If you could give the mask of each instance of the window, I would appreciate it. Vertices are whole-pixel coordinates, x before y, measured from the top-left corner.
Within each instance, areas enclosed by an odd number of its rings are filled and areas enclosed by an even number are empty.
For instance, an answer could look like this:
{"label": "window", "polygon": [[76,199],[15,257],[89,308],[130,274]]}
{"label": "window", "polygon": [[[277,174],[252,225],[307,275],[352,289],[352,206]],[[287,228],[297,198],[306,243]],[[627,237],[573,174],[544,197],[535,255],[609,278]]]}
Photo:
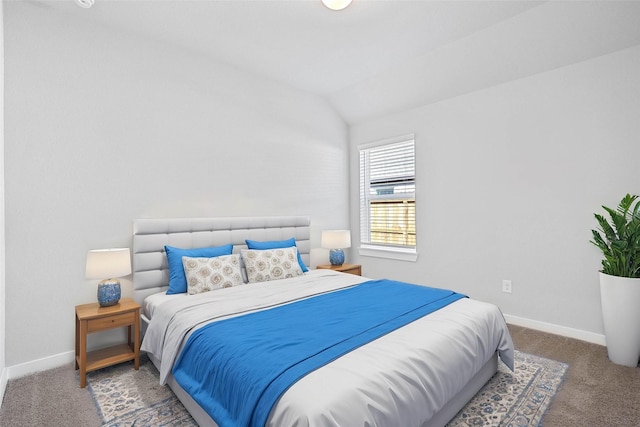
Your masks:
{"label": "window", "polygon": [[414,135],[413,134],[359,146],[360,160],[360,212],[361,254],[366,255],[415,260],[416,246],[415,172],[415,146]]}

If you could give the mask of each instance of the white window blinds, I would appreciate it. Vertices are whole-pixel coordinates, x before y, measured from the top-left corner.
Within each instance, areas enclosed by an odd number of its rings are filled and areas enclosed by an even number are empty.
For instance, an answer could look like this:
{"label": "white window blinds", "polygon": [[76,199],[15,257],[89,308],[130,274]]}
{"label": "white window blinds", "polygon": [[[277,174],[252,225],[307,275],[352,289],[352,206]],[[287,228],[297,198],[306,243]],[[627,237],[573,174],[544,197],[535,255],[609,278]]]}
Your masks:
{"label": "white window blinds", "polygon": [[392,247],[416,250],[415,181],[415,147],[414,134],[359,146],[360,158],[360,227],[362,243],[374,246]]}

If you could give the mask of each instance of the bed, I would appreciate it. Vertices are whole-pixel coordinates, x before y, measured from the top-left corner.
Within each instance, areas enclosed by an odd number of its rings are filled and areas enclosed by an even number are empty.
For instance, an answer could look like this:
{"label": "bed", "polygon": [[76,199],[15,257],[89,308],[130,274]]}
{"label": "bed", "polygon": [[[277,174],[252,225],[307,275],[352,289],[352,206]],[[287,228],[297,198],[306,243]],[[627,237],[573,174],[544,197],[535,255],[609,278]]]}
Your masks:
{"label": "bed", "polygon": [[[299,426],[362,425],[444,426],[477,392],[494,375],[500,360],[513,369],[513,345],[501,311],[495,306],[468,298],[451,295],[455,299],[429,314],[419,317],[334,356],[283,388],[258,425],[278,426],[295,425]],[[160,381],[169,385],[200,426],[216,426],[209,403],[203,401],[202,393],[191,392],[193,384],[175,378],[184,378],[182,369],[190,355],[204,355],[202,350],[188,352],[192,343],[205,331],[234,323],[263,324],[260,316],[297,307],[301,314],[324,301],[325,307],[334,307],[338,297],[347,302],[361,299],[347,292],[359,292],[368,286],[384,287],[404,285],[326,270],[310,270],[299,276],[258,283],[252,283],[191,295],[184,293],[166,295],[170,274],[165,247],[200,248],[232,244],[232,254],[251,253],[246,244],[247,239],[257,242],[280,241],[293,238],[302,264],[310,265],[310,218],[305,216],[173,219],[140,219],[133,222],[133,265],[134,299],[142,305],[143,349],[160,372]],[[374,308],[377,301],[392,299],[398,288],[387,296],[373,298],[370,302]],[[220,347],[213,350],[217,356],[203,356],[211,361],[223,358]],[[406,285],[407,292],[422,292],[425,287]],[[243,281],[247,281],[246,266],[242,266]]]}

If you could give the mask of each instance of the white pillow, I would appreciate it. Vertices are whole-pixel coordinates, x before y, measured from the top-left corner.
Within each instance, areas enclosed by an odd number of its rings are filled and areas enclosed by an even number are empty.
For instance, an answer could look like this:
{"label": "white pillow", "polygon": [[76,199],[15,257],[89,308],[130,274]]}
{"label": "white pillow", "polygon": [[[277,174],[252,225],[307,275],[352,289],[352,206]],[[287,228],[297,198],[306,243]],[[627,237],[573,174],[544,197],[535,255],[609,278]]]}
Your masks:
{"label": "white pillow", "polygon": [[211,258],[195,258],[183,256],[182,259],[187,285],[187,292],[191,295],[218,289],[231,287],[243,284],[240,268],[240,259],[236,253],[231,255],[219,256]]}
{"label": "white pillow", "polygon": [[241,252],[248,278],[249,283],[261,282],[295,277],[304,275],[297,259],[297,248],[295,247],[260,250],[256,250],[242,249]]}

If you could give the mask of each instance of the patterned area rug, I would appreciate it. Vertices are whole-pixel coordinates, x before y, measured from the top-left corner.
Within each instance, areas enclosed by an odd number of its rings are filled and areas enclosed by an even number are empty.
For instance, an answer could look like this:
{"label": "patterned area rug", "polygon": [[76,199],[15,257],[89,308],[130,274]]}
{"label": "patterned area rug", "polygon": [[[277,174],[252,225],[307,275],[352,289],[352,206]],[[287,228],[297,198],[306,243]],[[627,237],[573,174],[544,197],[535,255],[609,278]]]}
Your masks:
{"label": "patterned area rug", "polygon": [[102,425],[111,427],[154,426],[198,426],[168,386],[160,386],[159,381],[159,373],[148,357],[141,355],[139,371],[133,370],[133,362],[124,363],[92,372],[87,374],[87,386],[95,402],[103,421]]}
{"label": "patterned area rug", "polygon": [[533,355],[515,351],[515,371],[511,372],[505,365],[499,362],[498,371],[490,380],[446,427],[508,426],[512,427],[529,426],[540,426],[545,413],[563,381],[568,365],[563,363]]}
{"label": "patterned area rug", "polygon": [[[546,410],[562,382],[568,366],[563,363],[516,351],[515,364],[515,374],[499,362],[499,371],[447,426],[449,427],[494,426],[539,426]],[[169,388],[158,384],[158,372],[149,359],[143,356],[141,360],[140,369],[136,372],[132,367],[132,362],[118,365],[87,374],[87,386],[95,402],[103,421],[103,426],[115,427],[134,426],[197,426],[195,422]]]}

